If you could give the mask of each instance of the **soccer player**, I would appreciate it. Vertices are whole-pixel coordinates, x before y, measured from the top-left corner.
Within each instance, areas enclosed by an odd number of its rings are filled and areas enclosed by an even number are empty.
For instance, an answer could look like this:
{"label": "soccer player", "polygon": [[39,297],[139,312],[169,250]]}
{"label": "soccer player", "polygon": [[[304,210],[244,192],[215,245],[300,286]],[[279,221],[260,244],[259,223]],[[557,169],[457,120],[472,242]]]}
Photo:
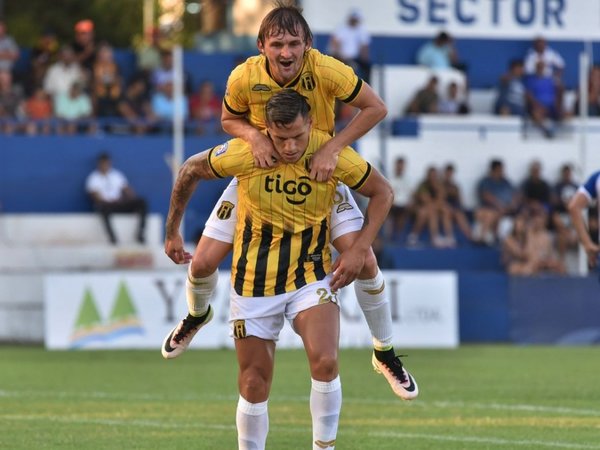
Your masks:
{"label": "soccer player", "polygon": [[[268,136],[273,143],[278,164],[270,168],[257,168],[247,142],[238,138],[191,157],[182,166],[173,189],[166,226],[165,252],[175,263],[183,263],[192,256],[183,249],[183,241],[179,229],[185,206],[199,181],[235,175],[238,181],[237,219],[231,279],[230,332],[234,338],[239,368],[239,397],[236,415],[239,449],[264,449],[268,431],[267,403],[273,374],[275,343],[286,318],[303,341],[308,359],[312,381],[310,407],[313,425],[313,449],[334,449],[342,398],[338,371],[339,309],[336,290],[331,286],[348,284],[359,274],[370,248],[391,207],[393,192],[388,182],[350,147],[342,148],[332,177],[324,183],[309,178],[309,163],[316,150],[331,137],[327,133],[311,129],[310,106],[304,97],[295,90],[285,89],[273,95],[266,104],[266,120]],[[329,247],[330,217],[338,179],[369,198],[363,226],[352,245],[344,250],[332,265]]]}
{"label": "soccer player", "polygon": [[[314,127],[332,136],[334,132],[334,106],[336,99],[352,104],[360,110],[348,126],[324,143],[310,161],[310,178],[319,181],[328,180],[333,172],[341,150],[362,136],[382,119],[387,111],[380,97],[346,65],[311,48],[312,33],[300,10],[295,7],[280,4],[263,19],[256,42],[261,55],[250,58],[231,72],[227,85],[222,118],[222,126],[229,134],[247,141],[257,166],[266,168],[275,166],[273,144],[261,130],[265,129],[265,103],[275,93],[287,87],[296,90],[308,98]],[[232,247],[236,218],[237,193],[235,179],[221,197],[207,222],[191,263],[186,288],[189,313],[166,337],[161,352],[165,358],[175,358],[185,350],[198,330],[211,320],[213,312],[208,302],[217,282],[217,268]],[[354,285],[357,298],[373,336],[374,349],[372,363],[376,371],[384,375],[396,395],[408,400],[416,397],[417,391],[406,376],[400,358],[396,356],[392,345],[393,325],[383,276],[378,267],[374,253],[370,248],[363,267]],[[332,212],[331,239],[334,246],[341,254],[352,245],[362,226],[362,215],[347,187],[339,185]],[[336,290],[345,285],[336,279],[331,287]]]}
{"label": "soccer player", "polygon": [[597,202],[600,188],[600,170],[590,176],[584,184],[579,187],[578,191],[574,194],[569,203],[568,208],[571,219],[578,236],[579,240],[586,252],[589,266],[593,268],[598,266],[600,251],[600,246],[592,240],[590,231],[583,218],[583,211],[591,206],[591,204]]}

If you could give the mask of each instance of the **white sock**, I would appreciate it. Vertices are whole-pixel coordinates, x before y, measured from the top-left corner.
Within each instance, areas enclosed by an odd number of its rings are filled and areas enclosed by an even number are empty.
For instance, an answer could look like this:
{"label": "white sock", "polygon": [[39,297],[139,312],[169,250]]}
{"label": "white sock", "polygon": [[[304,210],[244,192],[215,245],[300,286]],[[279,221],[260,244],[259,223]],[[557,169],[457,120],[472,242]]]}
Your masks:
{"label": "white sock", "polygon": [[264,450],[269,426],[267,401],[259,403],[251,403],[247,401],[240,395],[238,402],[236,414],[236,423],[238,435],[238,442],[239,450]]}
{"label": "white sock", "polygon": [[359,305],[362,310],[372,335],[374,347],[380,350],[388,349],[392,346],[393,334],[393,327],[389,302],[385,289],[385,281],[382,272],[378,269],[377,275],[372,279],[364,280],[356,279],[354,283],[355,292]]}
{"label": "white sock", "polygon": [[342,402],[342,392],[339,374],[335,379],[329,382],[323,382],[312,379],[312,385],[310,397],[310,409],[312,418],[313,434],[313,450],[334,449]]}
{"label": "white sock", "polygon": [[186,298],[187,300],[189,313],[193,316],[198,317],[203,316],[207,311],[210,299],[216,287],[218,279],[218,270],[207,277],[199,278],[194,278],[191,273],[191,263],[188,269],[188,276],[186,282]]}

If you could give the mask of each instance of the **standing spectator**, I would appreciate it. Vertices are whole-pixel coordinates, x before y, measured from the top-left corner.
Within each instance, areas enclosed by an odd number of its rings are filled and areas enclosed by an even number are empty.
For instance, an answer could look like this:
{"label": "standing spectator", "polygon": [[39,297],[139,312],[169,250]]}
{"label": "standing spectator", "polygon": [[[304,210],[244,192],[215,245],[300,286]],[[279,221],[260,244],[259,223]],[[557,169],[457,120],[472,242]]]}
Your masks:
{"label": "standing spectator", "polygon": [[101,153],[97,159],[97,168],[86,178],[86,190],[92,200],[94,209],[101,214],[106,231],[112,244],[117,244],[117,238],[112,227],[110,220],[110,214],[123,212],[136,213],[139,215],[139,223],[136,238],[139,243],[145,243],[145,228],[147,209],[145,200],[137,196],[129,184],[124,174],[118,170],[113,168],[110,155],[106,153]]}
{"label": "standing spectator", "polygon": [[524,116],[526,109],[526,102],[525,87],[523,79],[524,69],[522,60],[512,60],[509,64],[509,69],[500,79],[498,90],[498,96],[495,103],[494,110],[495,114],[505,116]]}
{"label": "standing spectator", "polygon": [[386,234],[391,241],[398,234],[402,232],[408,217],[411,213],[411,190],[405,172],[406,162],[404,157],[398,157],[395,162],[393,174],[389,180],[394,192],[394,199],[386,225]]}
{"label": "standing spectator", "polygon": [[459,186],[454,180],[455,168],[453,164],[449,163],[444,168],[442,178],[442,182],[445,195],[445,201],[447,206],[450,210],[452,220],[456,223],[462,233],[468,240],[472,240],[472,231],[462,202],[462,198]]}
{"label": "standing spectator", "polygon": [[94,30],[94,24],[91,20],[85,19],[77,22],[74,27],[75,35],[74,41],[72,46],[76,57],[77,62],[81,65],[82,69],[86,71],[86,75],[90,76],[93,70],[93,66],[96,60],[96,50],[97,52]]}
{"label": "standing spectator", "polygon": [[58,60],[60,48],[56,35],[51,29],[46,29],[42,34],[32,49],[31,58],[31,71],[28,76],[28,93],[31,94],[39,87],[43,85],[44,78],[50,66]]}
{"label": "standing spectator", "polygon": [[550,209],[551,195],[551,191],[549,183],[542,177],[542,167],[540,162],[536,160],[530,164],[528,175],[521,185],[521,190],[523,197],[524,205],[528,210],[533,212],[538,211],[543,211],[547,213]]}
{"label": "standing spectator", "polygon": [[[599,263],[600,249],[598,232],[597,227],[600,219],[597,208],[595,212],[597,217],[592,218],[591,215],[588,219],[588,224],[584,221],[583,212],[587,209],[589,215],[594,203],[597,205],[598,195],[600,188],[600,171],[596,171],[588,178],[584,184],[580,186],[575,194],[571,199],[568,206],[569,213],[580,243],[583,247],[587,256],[589,267],[597,267]],[[594,235],[592,235],[593,222],[596,229]]]}
{"label": "standing spectator", "polygon": [[74,83],[83,83],[85,79],[84,74],[78,62],[76,61],[73,49],[69,46],[63,46],[60,52],[58,61],[49,68],[45,76],[43,85],[46,92],[54,98],[58,95],[67,93]]}
{"label": "standing spectator", "polygon": [[11,134],[17,130],[17,119],[21,112],[20,108],[22,107],[23,96],[20,88],[14,85],[12,81],[12,73],[7,70],[0,70],[0,132]]}
{"label": "standing spectator", "polygon": [[458,56],[451,37],[447,32],[440,32],[433,40],[426,43],[418,50],[417,57],[417,64],[433,69],[447,69],[458,66]]}
{"label": "standing spectator", "polygon": [[419,90],[417,92],[407,106],[406,110],[406,114],[421,114],[438,113],[439,95],[437,90],[438,88],[438,77],[432,76],[427,83],[426,86]]}
{"label": "standing spectator", "polygon": [[72,134],[85,130],[92,132],[94,128],[90,121],[93,111],[92,102],[89,96],[83,90],[81,83],[73,83],[68,93],[58,94],[55,98],[54,104],[55,116],[61,120],[58,131],[61,133]]}
{"label": "standing spectator", "polygon": [[557,84],[562,84],[561,80],[563,71],[565,66],[562,56],[550,47],[548,46],[546,40],[540,36],[534,39],[532,46],[527,52],[524,61],[524,67],[526,75],[535,75],[538,71],[538,63],[543,62],[543,75],[546,77],[553,78]]}
{"label": "standing spectator", "polygon": [[92,92],[96,114],[99,117],[115,117],[119,114],[117,105],[122,94],[122,80],[119,69],[114,59],[113,50],[108,44],[104,43],[98,47],[97,56],[96,60],[93,66],[92,79]]}
{"label": "standing spectator", "polygon": [[34,135],[39,133],[46,134],[50,132],[51,128],[53,113],[52,103],[48,95],[43,89],[42,87],[37,87],[31,96],[25,101],[24,108],[25,115],[28,120],[25,129],[26,133],[30,135]]}
{"label": "standing spectator", "polygon": [[363,19],[361,11],[357,9],[352,9],[348,15],[347,22],[336,30],[332,36],[330,42],[330,51],[331,55],[352,67],[358,75],[368,83],[370,82],[370,73],[371,67],[369,49],[371,38],[369,33],[362,23]]}
{"label": "standing spectator", "polygon": [[130,82],[118,104],[118,109],[121,117],[125,118],[133,132],[137,134],[142,134],[152,129],[158,120],[152,109],[147,93],[146,79],[141,75]]}
{"label": "standing spectator", "polygon": [[201,82],[196,93],[190,97],[189,104],[190,117],[195,123],[196,131],[200,134],[204,133],[209,128],[213,133],[218,127],[220,130],[220,122],[222,102],[222,98],[216,93],[214,85],[211,81],[206,80]]}
{"label": "standing spectator", "polygon": [[551,224],[555,231],[556,235],[556,240],[559,256],[563,260],[568,250],[576,248],[577,242],[577,235],[569,216],[568,211],[568,204],[577,191],[578,185],[572,180],[572,168],[570,164],[565,164],[561,167],[559,181],[552,187],[551,196]]}
{"label": "standing spectator", "polygon": [[554,135],[554,126],[546,124],[548,120],[555,122],[559,122],[563,119],[562,101],[562,92],[558,87],[553,78],[545,74],[545,64],[541,59],[537,64],[535,74],[530,76],[526,77],[525,81],[527,105],[528,113],[535,125],[540,128],[544,135],[551,139]]}
{"label": "standing spectator", "polygon": [[0,71],[6,71],[11,72],[16,61],[19,57],[19,48],[13,38],[7,34],[7,27],[4,20],[0,18]]}
{"label": "standing spectator", "polygon": [[502,218],[513,216],[519,209],[520,205],[520,197],[518,192],[504,174],[504,165],[501,160],[495,159],[491,161],[488,174],[480,180],[477,186],[477,193],[479,204],[475,212],[475,224],[473,232],[473,240],[488,245],[493,245],[496,241],[498,237],[498,226]]}

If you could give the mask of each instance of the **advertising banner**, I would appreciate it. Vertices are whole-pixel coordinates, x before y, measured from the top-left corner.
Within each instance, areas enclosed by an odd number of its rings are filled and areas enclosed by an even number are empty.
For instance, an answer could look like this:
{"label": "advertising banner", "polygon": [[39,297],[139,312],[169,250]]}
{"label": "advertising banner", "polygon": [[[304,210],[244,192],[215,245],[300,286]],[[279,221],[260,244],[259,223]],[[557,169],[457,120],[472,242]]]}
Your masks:
{"label": "advertising banner", "polygon": [[[147,272],[114,272],[63,274],[49,274],[44,279],[45,329],[45,345],[49,349],[154,349],[158,352],[165,336],[188,312],[184,293],[186,271],[151,271]],[[415,347],[454,347],[458,346],[457,275],[452,272],[411,272],[390,271],[384,272],[394,325],[395,344],[398,348]],[[229,307],[229,272],[221,272],[212,304],[215,310],[214,319],[194,338],[191,347],[210,348],[233,347],[233,340],[229,335],[228,319]],[[370,333],[356,299],[353,287],[349,286],[340,292],[341,314],[341,347],[371,347]],[[280,336],[278,347],[302,347],[302,342],[287,323]]]}
{"label": "advertising banner", "polygon": [[405,36],[433,36],[443,29],[459,38],[530,39],[535,35],[542,35],[551,40],[598,40],[600,36],[600,0],[378,0],[374,3],[363,0],[303,0],[304,14],[313,31],[317,33],[330,33],[345,21],[349,12],[357,8],[363,16],[363,22],[372,35]]}

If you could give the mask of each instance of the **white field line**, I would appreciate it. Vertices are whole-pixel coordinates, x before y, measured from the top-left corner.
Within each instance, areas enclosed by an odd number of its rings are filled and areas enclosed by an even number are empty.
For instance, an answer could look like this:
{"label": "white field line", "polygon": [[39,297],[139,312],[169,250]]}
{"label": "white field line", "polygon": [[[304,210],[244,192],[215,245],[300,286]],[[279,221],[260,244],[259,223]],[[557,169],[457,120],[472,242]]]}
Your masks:
{"label": "white field line", "polygon": [[[411,433],[399,432],[384,432],[373,431],[365,433],[370,437],[377,438],[389,438],[422,440],[427,441],[454,442],[515,447],[520,446],[529,447],[533,446],[553,448],[594,450],[600,449],[600,445],[584,444],[579,444],[557,441],[525,440],[470,436],[463,436],[459,437],[440,434]],[[39,422],[46,421],[70,424],[92,424],[97,425],[150,427],[157,429],[198,429],[198,424],[166,423],[162,421],[114,419],[96,419],[40,415],[20,415],[8,414],[0,416],[3,420],[20,421],[32,421]],[[311,433],[310,427],[271,426],[269,431],[279,433]],[[209,424],[203,423],[200,428],[218,430],[234,431],[236,427],[231,424]],[[365,432],[350,428],[344,429],[339,432],[345,435],[359,435],[364,438]]]}
{"label": "white field line", "polygon": [[[389,399],[376,399],[344,397],[344,403],[385,405],[394,404],[400,404],[408,407],[450,409],[487,409],[511,411],[532,412],[555,414],[564,414],[578,416],[585,416],[600,417],[600,409],[593,409],[525,404],[505,404],[493,402],[487,403],[452,401],[430,401],[418,400],[411,402],[404,402],[391,396]],[[73,391],[16,391],[0,390],[0,397],[27,398],[77,398],[93,400],[97,399],[135,401],[200,401],[204,400],[213,401],[237,401],[238,395],[204,394],[170,394],[121,393],[94,391],[77,392]],[[273,403],[284,402],[296,402],[303,403],[309,400],[309,396],[280,396],[276,395],[271,397],[269,401]]]}

